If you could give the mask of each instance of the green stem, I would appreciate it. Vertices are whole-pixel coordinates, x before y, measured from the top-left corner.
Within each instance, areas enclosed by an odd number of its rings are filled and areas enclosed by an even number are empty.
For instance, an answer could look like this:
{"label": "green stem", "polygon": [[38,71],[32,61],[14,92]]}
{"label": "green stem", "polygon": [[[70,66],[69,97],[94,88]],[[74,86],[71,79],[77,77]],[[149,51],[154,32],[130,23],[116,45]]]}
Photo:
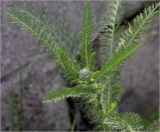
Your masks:
{"label": "green stem", "polygon": [[111,100],[110,102],[111,98],[111,81],[109,77],[108,84],[108,107],[110,106]]}
{"label": "green stem", "polygon": [[24,90],[23,83],[22,70],[22,66],[20,62],[19,63],[19,68],[20,66],[19,71],[20,82],[19,83],[20,87],[18,88],[20,88],[19,91],[19,96],[20,94],[19,99],[19,105],[20,105],[19,109],[19,113],[18,120],[19,125],[18,128],[19,126],[18,130],[21,131],[23,131],[24,125]]}
{"label": "green stem", "polygon": [[[106,116],[106,111],[105,100],[105,96],[104,92],[105,90],[105,86],[103,85],[99,85],[99,93],[97,95],[97,101],[99,113],[99,117],[101,118],[102,122],[103,122]],[[108,130],[107,129],[105,125],[103,125],[103,130],[104,132]]]}
{"label": "green stem", "polygon": [[100,97],[100,102],[102,105],[102,112],[105,117],[106,111],[104,100],[104,87]]}

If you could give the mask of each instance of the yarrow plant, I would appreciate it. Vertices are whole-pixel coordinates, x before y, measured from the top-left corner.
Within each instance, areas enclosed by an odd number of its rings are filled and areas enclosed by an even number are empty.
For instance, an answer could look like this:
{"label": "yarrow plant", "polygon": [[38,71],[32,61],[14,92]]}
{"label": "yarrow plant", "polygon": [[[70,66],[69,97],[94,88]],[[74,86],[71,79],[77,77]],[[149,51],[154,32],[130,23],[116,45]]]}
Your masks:
{"label": "yarrow plant", "polygon": [[[160,4],[156,2],[147,8],[141,13],[134,18],[132,22],[128,24],[128,28],[126,29],[121,26],[120,20],[122,5],[122,0],[111,0],[108,6],[106,13],[102,22],[102,25],[100,37],[102,45],[101,49],[103,53],[103,62],[101,68],[99,69],[96,68],[95,63],[96,54],[93,48],[93,34],[95,30],[95,26],[94,17],[93,11],[89,2],[86,2],[84,9],[82,25],[82,30],[80,34],[80,42],[81,46],[80,55],[80,59],[77,59],[75,55],[70,52],[68,52],[62,43],[65,43],[49,26],[44,23],[37,17],[33,15],[29,12],[23,9],[19,8],[12,8],[7,12],[10,17],[15,24],[20,27],[26,31],[31,33],[47,51],[51,57],[53,57],[57,62],[58,67],[64,78],[68,83],[70,87],[63,87],[56,91],[50,91],[43,101],[45,103],[55,103],[67,97],[78,97],[84,99],[88,106],[88,113],[90,114],[90,118],[94,121],[96,130],[107,131],[128,131],[132,132],[134,131],[151,130],[152,126],[155,124],[158,125],[158,121],[155,122],[148,127],[148,128],[144,126],[142,118],[138,114],[134,113],[121,113],[116,110],[120,94],[122,90],[122,85],[118,83],[117,78],[118,77],[121,65],[128,59],[132,57],[139,49],[141,47],[138,43],[138,40],[141,34],[146,30],[146,26],[157,13],[158,13]],[[119,32],[122,30],[123,28],[123,32]]]}

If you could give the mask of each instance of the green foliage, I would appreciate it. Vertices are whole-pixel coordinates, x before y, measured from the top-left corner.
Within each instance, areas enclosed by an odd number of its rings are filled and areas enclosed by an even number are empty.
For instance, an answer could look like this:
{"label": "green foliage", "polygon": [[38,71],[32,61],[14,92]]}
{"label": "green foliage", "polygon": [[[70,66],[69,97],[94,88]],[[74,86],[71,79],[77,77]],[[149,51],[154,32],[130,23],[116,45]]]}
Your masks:
{"label": "green foliage", "polygon": [[104,17],[104,20],[101,22],[103,22],[102,31],[103,32],[101,36],[102,47],[103,53],[105,57],[104,61],[105,61],[112,56],[114,42],[116,31],[116,30],[119,26],[120,20],[119,16],[122,16],[120,15],[121,11],[120,9],[121,9],[122,0],[114,0],[110,2],[107,8],[107,11]]}
{"label": "green foliage", "polygon": [[[61,65],[65,68],[68,73],[69,71],[69,74],[76,78],[77,76],[78,78],[78,73],[80,69],[80,65],[79,67],[78,63],[74,62],[70,63],[72,62],[70,62],[70,58],[66,58],[68,57],[64,51],[64,50],[59,49],[59,57],[61,61]],[[77,68],[79,69],[74,70],[74,66],[75,65],[77,65]],[[73,63],[75,64],[73,65],[71,65]]]}
{"label": "green foliage", "polygon": [[140,116],[134,113],[113,113],[113,114],[106,118],[104,122],[104,124],[106,124],[109,128],[109,129],[113,131],[118,131],[116,130],[125,132],[129,131],[131,132],[143,130],[143,125],[141,125],[141,123],[142,121]]}
{"label": "green foliage", "polygon": [[149,124],[146,130],[149,131],[160,131],[160,125],[159,127],[160,123],[160,120],[158,119]]}
{"label": "green foliage", "polygon": [[[102,33],[100,37],[103,46],[105,58],[101,69],[97,71],[94,64],[95,62],[95,53],[93,50],[93,44],[94,18],[92,9],[88,1],[85,5],[83,17],[82,28],[80,39],[82,49],[80,51],[80,60],[75,59],[77,54],[71,54],[72,50],[68,50],[64,45],[68,43],[68,39],[65,41],[64,37],[60,37],[59,32],[61,28],[59,30],[54,27],[54,25],[47,24],[37,17],[33,15],[27,11],[19,8],[15,8],[11,9],[8,13],[14,23],[23,29],[35,36],[42,46],[47,50],[49,55],[55,58],[62,74],[65,79],[71,86],[71,88],[62,88],[56,91],[51,92],[44,98],[43,103],[53,103],[61,100],[67,97],[79,97],[87,104],[88,112],[90,116],[94,122],[96,126],[97,130],[110,131],[137,131],[144,130],[144,125],[140,116],[134,113],[118,113],[116,110],[119,98],[122,91],[122,86],[119,82],[119,77],[120,69],[123,63],[137,52],[140,47],[137,41],[140,36],[146,29],[147,25],[151,20],[151,19],[158,11],[160,3],[155,3],[144,10],[144,12],[139,14],[129,25],[127,29],[120,25],[121,20],[122,0],[114,0],[109,4],[107,16],[105,13],[105,15],[102,27]],[[124,33],[121,31],[125,31]],[[153,125],[158,123],[154,123]],[[150,129],[152,128],[150,125]]]}
{"label": "green foliage", "polygon": [[121,84],[117,85],[119,84],[114,84],[113,86],[112,84],[112,89],[113,89],[115,90],[112,90],[111,95],[111,101],[114,102],[115,100],[115,102],[119,101],[119,99],[121,95],[123,90],[123,86],[119,85]]}
{"label": "green foliage", "polygon": [[95,94],[95,90],[92,88],[84,87],[80,86],[78,87],[79,86],[72,88],[62,88],[56,91],[51,92],[48,94],[49,95],[45,97],[43,102],[46,103],[50,103],[57,102],[61,100],[66,97],[78,97],[82,95],[87,95],[87,96],[91,94]]}
{"label": "green foliage", "polygon": [[11,109],[12,117],[11,130],[14,131],[23,131],[24,129],[24,89],[22,77],[22,67],[20,63],[19,64],[19,79],[20,77],[19,83],[18,96],[17,98],[17,93],[16,93],[12,91],[11,96]]}
{"label": "green foliage", "polygon": [[92,55],[93,40],[92,36],[94,29],[95,23],[94,25],[93,13],[92,9],[88,1],[84,9],[83,20],[82,30],[81,35],[82,51],[81,54],[81,58],[85,66],[87,66],[89,68],[90,57],[92,60],[91,53]]}
{"label": "green foliage", "polygon": [[88,68],[92,71],[94,71],[94,69],[95,57],[95,55],[96,57],[95,52],[92,52],[90,57],[89,62]]}
{"label": "green foliage", "polygon": [[118,43],[118,47],[117,45],[116,50],[117,51],[122,48],[133,43],[136,43],[138,40],[141,34],[145,31],[146,31],[147,27],[147,24],[151,21],[151,17],[152,19],[154,15],[158,13],[159,9],[160,3],[155,3],[153,4],[144,10],[142,14],[141,12],[138,16],[137,15],[134,19],[131,24],[130,23],[128,28],[120,39]]}
{"label": "green foliage", "polygon": [[[74,69],[78,71],[79,67],[80,67],[77,62],[73,55],[69,56],[64,50],[64,48],[59,46],[59,44],[63,43],[56,35],[49,26],[42,22],[41,21],[38,17],[32,15],[32,14],[25,10],[20,8],[14,8],[10,10],[7,13],[12,19],[15,24],[20,27],[24,30],[31,33],[32,35],[36,37],[36,38],[45,49],[47,49],[49,56],[56,58],[57,62],[60,67],[60,70],[61,72],[64,76],[67,81],[69,79],[73,81],[76,73],[75,73]],[[65,58],[62,58],[62,54],[63,56],[65,53]],[[67,63],[67,59],[69,63]],[[76,82],[75,80],[74,82]]]}
{"label": "green foliage", "polygon": [[137,44],[131,44],[133,45],[129,45],[128,47],[122,49],[118,52],[114,54],[110,60],[105,64],[104,65],[101,69],[101,70],[96,72],[93,76],[93,79],[96,81],[100,79],[100,78],[105,76],[106,75],[111,72],[119,66],[120,66],[121,62],[122,63],[137,51],[137,48],[138,50],[140,46]]}

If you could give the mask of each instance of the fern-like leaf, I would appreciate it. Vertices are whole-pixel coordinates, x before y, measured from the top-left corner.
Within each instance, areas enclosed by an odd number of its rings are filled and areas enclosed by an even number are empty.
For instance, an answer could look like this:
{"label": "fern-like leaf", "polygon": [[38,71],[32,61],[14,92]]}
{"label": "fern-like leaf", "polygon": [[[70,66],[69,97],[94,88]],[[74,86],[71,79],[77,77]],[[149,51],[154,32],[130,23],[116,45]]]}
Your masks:
{"label": "fern-like leaf", "polygon": [[149,124],[148,128],[147,126],[147,131],[158,131],[156,132],[160,131],[160,119],[158,119]]}
{"label": "fern-like leaf", "polygon": [[66,97],[78,97],[82,95],[86,95],[87,96],[91,94],[95,94],[95,92],[96,94],[95,89],[81,86],[77,87],[79,86],[72,88],[62,88],[57,91],[50,92],[44,99],[43,102],[46,103],[54,103],[59,101],[65,98]]}
{"label": "fern-like leaf", "polygon": [[152,17],[159,12],[159,9],[160,3],[155,3],[153,4],[144,10],[144,12],[139,14],[133,21],[130,25],[129,23],[129,28],[128,28],[120,39],[118,44],[116,48],[116,52],[117,51],[123,47],[125,47],[130,44],[133,43],[137,42],[137,41],[142,33],[147,30],[147,25],[151,20]]}
{"label": "fern-like leaf", "polygon": [[123,91],[123,87],[120,85],[116,84],[111,86],[112,90],[111,95],[111,100],[112,102],[117,101],[119,101],[120,97],[120,95],[121,95]]}
{"label": "fern-like leaf", "polygon": [[113,114],[106,118],[104,122],[105,126],[106,124],[107,126],[110,130],[115,131],[132,132],[143,130],[144,126],[142,124],[142,120],[140,116],[138,114],[134,113],[113,113]]}
{"label": "fern-like leaf", "polygon": [[137,44],[133,44],[128,46],[127,47],[122,49],[118,52],[114,54],[112,58],[108,61],[109,62],[105,64],[100,71],[95,72],[95,73],[92,78],[94,79],[92,80],[98,80],[108,74],[116,69],[117,69],[117,67],[121,65],[124,61],[134,54],[140,47],[141,46]]}
{"label": "fern-like leaf", "polygon": [[[19,8],[13,8],[6,13],[12,18],[13,22],[14,23],[26,31],[30,33],[37,38],[37,39],[44,48],[47,49],[49,56],[56,58],[56,59],[61,67],[63,67],[60,69],[64,70],[61,72],[66,72],[63,74],[67,74],[67,77],[70,76],[73,78],[75,77],[75,71],[74,70],[80,70],[80,66],[78,64],[76,60],[73,56],[69,56],[68,54],[65,54],[65,59],[64,56],[63,57],[62,52],[65,53],[63,49],[59,45],[59,43],[61,43],[60,39],[58,38],[57,37],[49,26],[45,24],[37,17],[33,15],[29,12],[23,9]],[[67,63],[69,59],[70,63]],[[58,43],[57,41],[58,39]],[[60,50],[61,52],[59,52]],[[74,73],[72,72],[74,71]]]}
{"label": "fern-like leaf", "polygon": [[78,65],[79,67],[78,63],[74,63],[74,64],[78,64],[77,65],[78,69],[76,69],[77,71],[74,70],[71,64],[73,64],[69,62],[69,59],[71,58],[67,58],[67,56],[64,51],[65,50],[60,49],[59,52],[60,57],[61,61],[61,62],[64,67],[70,74],[76,78],[80,77],[79,76],[78,72],[76,72],[80,70],[80,66],[79,68]]}
{"label": "fern-like leaf", "polygon": [[92,71],[94,71],[95,59],[95,52],[92,52],[89,60],[89,69]]}
{"label": "fern-like leaf", "polygon": [[118,25],[117,21],[119,20],[116,20],[120,18],[118,17],[122,15],[118,14],[121,12],[119,11],[122,4],[122,0],[114,0],[110,2],[108,7],[107,9],[107,13],[105,15],[102,28],[101,43],[102,41],[102,51],[104,56],[103,58],[105,57],[104,61],[105,63],[106,59],[110,58],[112,55],[113,50],[113,46],[115,35],[116,29]]}
{"label": "fern-like leaf", "polygon": [[81,35],[82,51],[81,54],[81,58],[83,62],[85,65],[86,66],[89,68],[89,60],[91,55],[93,44],[92,36],[94,29],[95,26],[94,23],[95,25],[94,21],[93,12],[91,7],[89,3],[90,2],[87,2],[84,9],[83,20],[82,30]]}

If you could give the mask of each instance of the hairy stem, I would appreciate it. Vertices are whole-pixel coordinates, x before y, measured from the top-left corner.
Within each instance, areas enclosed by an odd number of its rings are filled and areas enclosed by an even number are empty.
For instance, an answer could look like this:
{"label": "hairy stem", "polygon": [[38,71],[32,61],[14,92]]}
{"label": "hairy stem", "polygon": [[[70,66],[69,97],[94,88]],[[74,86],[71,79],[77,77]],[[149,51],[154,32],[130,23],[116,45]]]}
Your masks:
{"label": "hairy stem", "polygon": [[108,108],[110,105],[111,100],[110,102],[111,96],[111,81],[109,77],[108,84]]}

